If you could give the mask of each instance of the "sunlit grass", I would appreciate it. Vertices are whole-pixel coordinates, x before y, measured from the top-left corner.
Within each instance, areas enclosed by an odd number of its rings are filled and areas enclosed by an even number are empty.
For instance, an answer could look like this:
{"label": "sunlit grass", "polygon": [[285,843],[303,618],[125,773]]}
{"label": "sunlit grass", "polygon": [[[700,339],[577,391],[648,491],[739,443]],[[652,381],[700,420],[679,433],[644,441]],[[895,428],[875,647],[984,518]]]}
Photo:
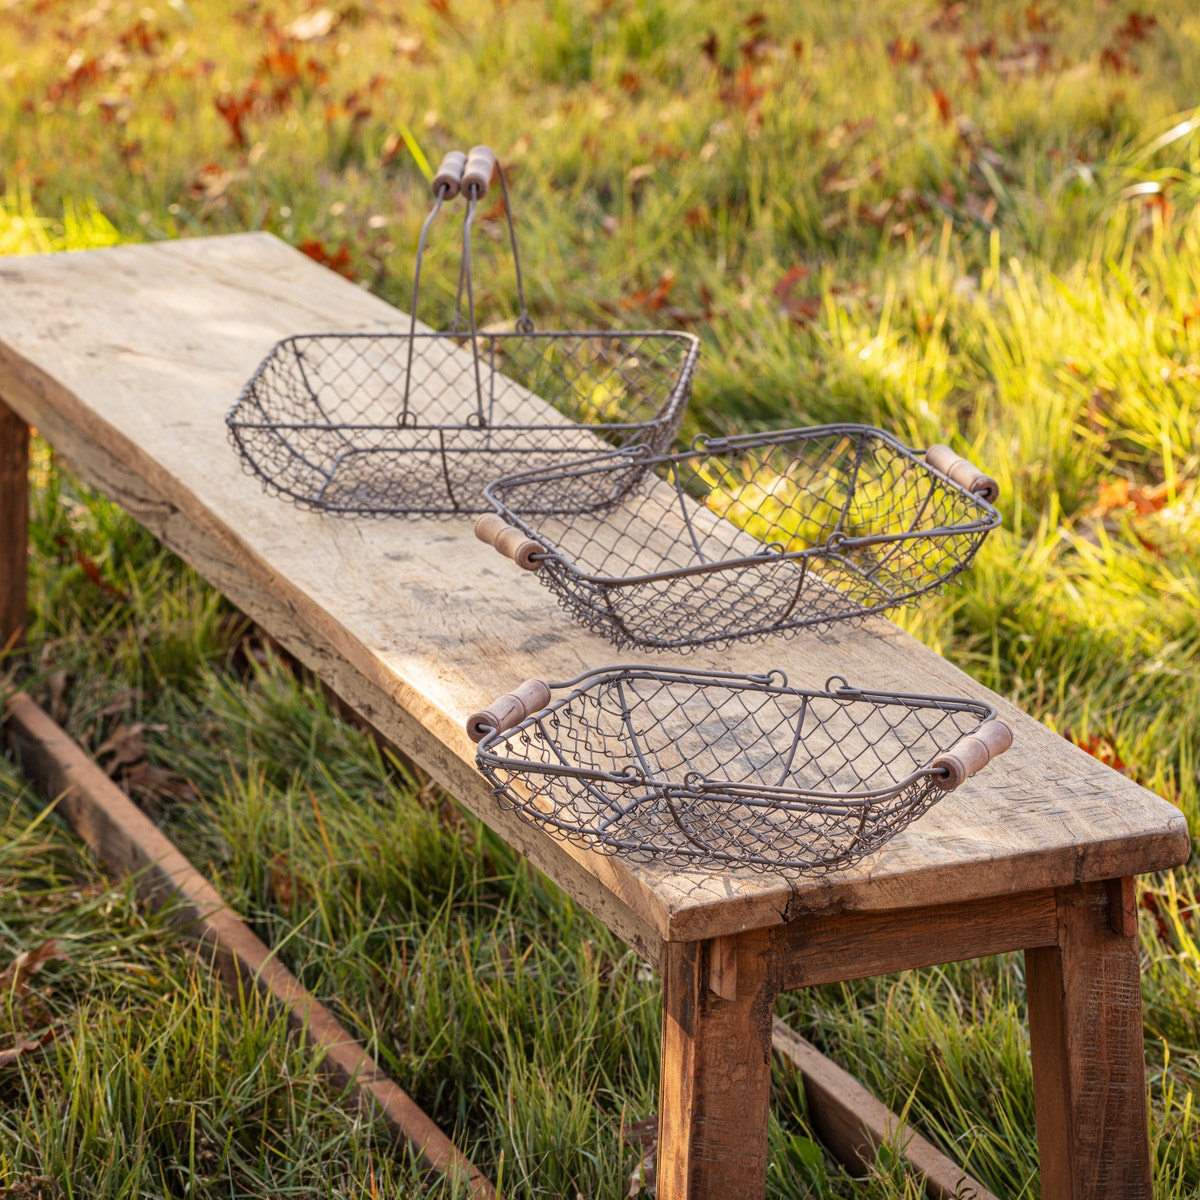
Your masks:
{"label": "sunlit grass", "polygon": [[[286,5],[273,12],[242,0],[161,4],[66,0],[0,12],[0,253],[30,253],[255,228],[333,255],[385,298],[406,306],[426,188],[422,159],[487,140],[509,168],[531,309],[541,327],[687,325],[705,342],[686,434],[849,420],[876,421],[919,446],[946,440],[1001,481],[1004,521],[958,586],[899,619],[977,678],[1200,819],[1200,448],[1200,130],[1200,18],[1187,0],[1157,4],[1151,25],[1130,6],[765,3],[746,11],[709,1],[587,6],[549,0],[329,6]],[[222,600],[113,506],[88,495],[41,442],[35,446],[31,657],[16,672],[94,750],[122,724],[143,723],[149,760],[194,789],[142,796],[199,865],[401,1083],[513,1196],[624,1197],[636,1157],[619,1130],[656,1107],[659,985],[643,963],[447,799],[380,752],[254,643]],[[64,1195],[438,1195],[317,1080],[313,1064],[250,999],[226,1000],[171,933],[98,876],[7,767],[0,782],[0,971],[15,952],[60,936],[72,957],[46,965],[45,1013],[64,1033],[1,1075],[0,1190],[44,1173]],[[812,1038],[1006,1199],[1038,1194],[1022,961],[1011,956],[798,994],[780,1006]],[[1143,982],[1157,1198],[1199,1195],[1196,868],[1145,881],[1142,912]],[[813,1147],[796,1082],[779,1068],[772,1111],[770,1196],[901,1198],[918,1194],[894,1157],[857,1184]],[[476,277],[484,321],[516,311],[511,265],[494,215],[482,221]],[[445,221],[432,242],[424,316],[437,322],[453,304],[458,230]],[[37,1011],[8,1004],[0,1036],[40,1035]]]}

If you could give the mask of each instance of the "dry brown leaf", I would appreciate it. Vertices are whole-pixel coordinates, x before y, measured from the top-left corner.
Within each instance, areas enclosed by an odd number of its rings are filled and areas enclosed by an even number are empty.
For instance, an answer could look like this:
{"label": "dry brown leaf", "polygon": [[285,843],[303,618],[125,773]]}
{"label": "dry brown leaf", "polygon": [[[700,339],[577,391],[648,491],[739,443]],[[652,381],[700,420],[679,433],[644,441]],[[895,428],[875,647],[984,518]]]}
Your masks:
{"label": "dry brown leaf", "polygon": [[279,852],[270,860],[268,881],[270,894],[275,903],[282,909],[289,910],[298,902],[305,902],[312,899],[312,891],[307,881],[290,865],[289,855],[285,852]]}
{"label": "dry brown leaf", "polygon": [[133,765],[145,758],[147,751],[144,734],[148,727],[142,723],[131,725],[122,725],[96,749],[94,757],[99,760],[111,755],[113,759],[104,767],[109,776],[113,777],[121,767]]}
{"label": "dry brown leaf", "polygon": [[168,769],[154,765],[146,761],[140,761],[121,774],[120,784],[130,795],[143,799],[168,799],[189,804],[197,798],[197,792],[191,784]]}
{"label": "dry brown leaf", "polygon": [[318,40],[328,35],[339,21],[339,16],[330,10],[323,8],[302,15],[283,29],[285,35],[297,41],[307,41]]}
{"label": "dry brown leaf", "polygon": [[20,1179],[7,1185],[5,1200],[56,1200],[62,1194],[56,1181],[52,1177],[25,1170]]}
{"label": "dry brown leaf", "polygon": [[69,714],[69,708],[65,701],[65,692],[69,686],[71,677],[67,670],[60,669],[53,672],[47,679],[48,699],[48,709],[52,718],[60,725],[64,724]]}
{"label": "dry brown leaf", "polygon": [[629,1176],[626,1200],[638,1200],[644,1190],[651,1195],[656,1195],[656,1170],[658,1127],[657,1114],[624,1127],[622,1131],[622,1140],[625,1145],[640,1148],[639,1160]]}
{"label": "dry brown leaf", "polygon": [[20,1037],[13,1047],[0,1051],[0,1068],[12,1065],[25,1055],[42,1048],[54,1041],[57,1036],[57,1028],[51,1027],[40,1038],[32,1039]]}
{"label": "dry brown leaf", "polygon": [[0,994],[9,994],[28,990],[28,980],[38,973],[47,962],[59,960],[69,962],[69,957],[60,947],[57,939],[49,939],[34,949],[20,953],[0,974]]}
{"label": "dry brown leaf", "polygon": [[101,709],[99,715],[105,717],[116,715],[134,708],[144,695],[139,688],[126,688],[119,692],[110,703]]}

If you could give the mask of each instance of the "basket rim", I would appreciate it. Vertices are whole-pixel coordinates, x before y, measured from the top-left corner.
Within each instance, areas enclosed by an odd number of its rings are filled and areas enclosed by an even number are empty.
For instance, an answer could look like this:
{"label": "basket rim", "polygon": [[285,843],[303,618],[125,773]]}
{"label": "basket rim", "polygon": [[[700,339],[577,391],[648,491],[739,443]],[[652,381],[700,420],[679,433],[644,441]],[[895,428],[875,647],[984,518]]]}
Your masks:
{"label": "basket rim", "polygon": [[[827,425],[796,427],[720,438],[698,435],[686,450],[654,454],[644,445],[616,449],[565,463],[507,474],[486,484],[482,492],[500,516],[521,528],[530,537],[548,545],[540,561],[554,561],[582,582],[610,588],[634,586],[743,567],[782,562],[800,562],[876,545],[977,534],[984,536],[1002,524],[1002,516],[995,507],[928,464],[920,453],[880,427],[863,424],[837,423]],[[806,440],[837,433],[863,435],[882,442],[983,510],[974,520],[927,529],[859,536],[838,535],[825,543],[799,550],[784,550],[779,543],[765,543],[762,553],[629,576],[608,576],[584,571],[570,556],[553,546],[553,542],[501,498],[503,491],[514,486],[548,482],[581,474],[598,474],[634,464],[648,471],[709,455],[752,449],[773,443]]]}
{"label": "basket rim", "polygon": [[747,798],[830,802],[865,807],[897,795],[920,780],[938,773],[928,762],[916,768],[903,779],[882,788],[840,792],[754,784],[741,784],[689,774],[681,784],[646,775],[635,768],[610,772],[560,763],[554,765],[495,753],[500,744],[537,725],[583,694],[622,679],[706,683],[731,690],[750,689],[769,695],[785,695],[801,699],[831,699],[851,703],[859,701],[911,708],[936,708],[943,711],[969,713],[979,717],[979,725],[998,716],[996,708],[990,702],[963,696],[943,696],[853,688],[842,676],[831,676],[824,690],[789,686],[784,671],[777,669],[765,674],[722,672],[680,667],[658,668],[638,663],[593,669],[569,680],[547,684],[553,690],[572,690],[509,729],[487,733],[476,746],[476,763],[486,773],[491,768],[623,785],[639,784],[659,795],[719,800],[726,797],[741,804]]}
{"label": "basket rim", "polygon": [[[397,426],[349,422],[284,423],[271,421],[247,421],[239,418],[238,411],[253,395],[253,389],[280,353],[290,350],[298,354],[297,342],[359,340],[408,342],[414,340],[452,339],[466,342],[471,336],[469,331],[439,331],[427,329],[411,333],[398,331],[325,331],[314,333],[294,333],[276,341],[260,361],[224,417],[228,429],[369,430],[401,428]],[[585,429],[651,429],[670,423],[687,399],[702,345],[698,335],[682,330],[628,330],[622,329],[476,331],[475,337],[499,340],[516,339],[551,339],[621,337],[654,338],[681,342],[688,347],[671,386],[664,394],[664,402],[653,417],[641,422],[575,423]],[[482,427],[463,422],[458,424],[433,424],[406,427],[450,431],[479,429],[540,431],[563,428],[561,424],[549,425],[510,424]]]}

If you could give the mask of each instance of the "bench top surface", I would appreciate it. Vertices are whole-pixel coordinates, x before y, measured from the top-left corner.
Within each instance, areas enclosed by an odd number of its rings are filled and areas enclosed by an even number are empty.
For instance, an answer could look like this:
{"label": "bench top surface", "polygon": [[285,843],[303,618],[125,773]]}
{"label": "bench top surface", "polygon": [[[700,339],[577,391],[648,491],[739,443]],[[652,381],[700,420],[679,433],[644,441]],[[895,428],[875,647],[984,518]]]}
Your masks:
{"label": "bench top surface", "polygon": [[[1185,819],[1175,807],[1098,762],[994,695],[884,619],[870,619],[859,627],[678,657],[619,650],[566,617],[550,591],[474,538],[471,520],[345,520],[308,512],[268,495],[245,473],[226,438],[224,415],[273,343],[292,333],[408,330],[400,312],[265,234],[246,234],[0,261],[0,397],[51,440],[83,476],[122,502],[380,727],[421,762],[462,801],[619,932],[651,950],[655,941],[719,936],[824,911],[921,906],[1146,872],[1183,862],[1190,848]],[[499,809],[474,766],[474,748],[463,729],[466,716],[526,678],[561,679],[620,661],[744,671],[785,670],[792,685],[819,687],[835,673],[864,688],[988,697],[1014,729],[1015,746],[873,855],[845,871],[818,880],[740,872],[680,871],[638,865],[564,846]]]}

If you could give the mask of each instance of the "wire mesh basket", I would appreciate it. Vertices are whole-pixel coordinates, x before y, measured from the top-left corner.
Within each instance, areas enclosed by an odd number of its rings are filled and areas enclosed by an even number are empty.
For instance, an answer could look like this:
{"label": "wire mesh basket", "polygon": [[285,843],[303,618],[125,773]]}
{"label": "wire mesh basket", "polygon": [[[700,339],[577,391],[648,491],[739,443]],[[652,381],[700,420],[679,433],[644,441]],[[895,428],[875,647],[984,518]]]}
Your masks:
{"label": "wire mesh basket", "polygon": [[484,489],[496,512],[479,518],[475,533],[537,575],[577,620],[621,646],[682,650],[823,626],[893,609],[945,585],[967,568],[987,533],[1000,523],[996,482],[942,445],[916,452],[882,430],[862,425],[830,425],[719,439],[697,439],[690,450],[666,455],[636,449],[500,478]]}
{"label": "wire mesh basket", "polygon": [[672,866],[718,865],[818,874],[848,866],[876,849],[1012,744],[1011,733],[989,704],[971,699],[863,691],[834,676],[821,691],[789,687],[782,672],[752,675],[622,666],[590,672],[558,685],[529,681],[468,720],[468,733],[478,744],[477,763],[501,804],[556,836],[592,849]]}
{"label": "wire mesh basket", "polygon": [[[506,181],[490,149],[476,146],[469,157],[457,151],[447,155],[434,181],[434,202],[419,239],[409,331],[369,334],[325,333],[290,337],[278,343],[249,380],[227,417],[228,434],[247,468],[270,491],[309,509],[352,516],[435,516],[486,511],[481,487],[489,479],[538,464],[636,444],[665,452],[679,430],[699,352],[698,338],[688,333],[659,331],[535,331],[527,311]],[[516,274],[520,313],[515,330],[493,332],[477,328],[471,262],[471,228],[494,171],[498,173]],[[461,194],[466,202],[456,315],[449,332],[435,332],[417,323],[421,269],[429,227],[446,202]]]}

